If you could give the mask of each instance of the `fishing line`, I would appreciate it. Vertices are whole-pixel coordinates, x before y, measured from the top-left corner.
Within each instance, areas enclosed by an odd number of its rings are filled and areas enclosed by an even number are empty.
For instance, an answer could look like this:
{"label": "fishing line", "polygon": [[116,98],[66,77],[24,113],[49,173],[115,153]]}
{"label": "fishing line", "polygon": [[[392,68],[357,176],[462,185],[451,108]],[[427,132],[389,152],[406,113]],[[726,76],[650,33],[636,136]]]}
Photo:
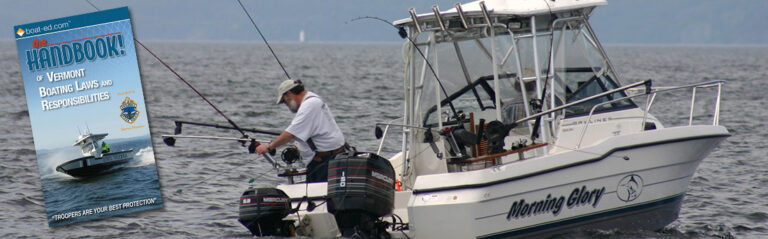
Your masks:
{"label": "fishing line", "polygon": [[[405,32],[404,28],[400,28],[394,25],[388,21],[384,19],[378,17],[368,16],[363,16],[348,20],[351,22],[358,20],[365,19],[369,19],[378,20],[387,24],[393,27],[398,30],[398,33],[401,38],[409,39],[408,40],[415,48],[425,61],[428,66],[430,70],[433,74],[438,84],[445,95],[447,100],[449,96],[444,86],[439,78],[436,73],[432,65],[428,59],[413,40],[409,37],[408,37],[406,32]],[[448,103],[450,107],[455,118],[459,121],[459,116],[451,100],[449,100]]]}
{"label": "fishing line", "polygon": [[287,71],[281,62],[276,54],[273,50],[265,37],[260,30],[260,29],[255,22],[240,0],[237,0],[241,7],[248,17],[268,48],[283,71],[288,79],[292,79]]}
{"label": "fishing line", "polygon": [[[225,172],[222,172],[210,176],[192,184],[194,188],[194,185],[198,185],[207,181],[210,179],[217,177],[225,173]],[[254,182],[258,179],[259,179],[268,173],[271,173],[271,169],[267,171],[263,172],[255,177],[248,180],[249,184]],[[178,194],[183,192],[183,189],[179,188],[181,189],[178,189],[174,192]],[[230,173],[228,172],[226,172],[226,173]]]}
{"label": "fishing line", "polygon": [[[238,126],[227,116],[201,93],[178,73],[173,69],[153,52],[137,39],[134,38],[134,41],[142,47],[174,74],[184,83],[188,86],[198,95],[213,108],[223,117],[236,129],[241,133],[244,138],[248,138],[244,131]],[[90,5],[98,11],[101,10],[93,4],[90,0],[86,0]]]}

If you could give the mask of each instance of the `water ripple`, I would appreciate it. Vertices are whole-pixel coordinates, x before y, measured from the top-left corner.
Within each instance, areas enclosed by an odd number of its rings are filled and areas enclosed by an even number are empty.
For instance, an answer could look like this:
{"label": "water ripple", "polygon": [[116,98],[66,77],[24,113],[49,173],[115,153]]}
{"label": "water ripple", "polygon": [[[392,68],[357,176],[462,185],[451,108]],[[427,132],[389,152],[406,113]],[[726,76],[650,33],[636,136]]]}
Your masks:
{"label": "water ripple", "polygon": [[[20,102],[0,107],[0,131],[4,157],[0,166],[0,209],[5,213],[0,219],[0,238],[30,237],[97,238],[107,237],[188,238],[232,237],[250,238],[250,233],[237,222],[237,199],[248,186],[249,178],[257,178],[255,184],[273,185],[281,181],[270,172],[270,165],[237,144],[214,141],[179,140],[175,148],[164,145],[159,135],[173,133],[173,119],[222,124],[227,123],[203,101],[146,53],[139,51],[143,83],[157,163],[165,205],[164,209],[110,218],[51,229],[47,228],[39,176],[16,54],[14,42],[0,42],[0,96],[3,102]],[[768,66],[768,47],[610,46],[607,50],[624,84],[652,78],[658,86],[680,85],[709,80],[725,79],[720,123],[734,134],[703,161],[689,187],[678,219],[661,231],[584,231],[566,235],[561,238],[768,238],[768,193],[762,192],[768,176],[768,146],[765,141],[768,135],[768,101],[765,97]],[[375,150],[379,145],[372,133],[372,124],[398,118],[402,111],[402,63],[399,44],[277,44],[275,47],[292,76],[300,77],[310,90],[320,94],[330,106],[348,140],[360,149]],[[149,47],[175,68],[223,111],[242,127],[280,130],[287,126],[293,116],[283,106],[274,104],[276,86],[284,76],[262,44],[256,43],[219,44],[215,43],[148,43]],[[686,95],[659,95],[655,107],[656,116],[668,124],[687,122]],[[185,126],[184,134],[238,137],[237,132]],[[384,144],[385,157],[399,151],[400,143],[393,139]]]}

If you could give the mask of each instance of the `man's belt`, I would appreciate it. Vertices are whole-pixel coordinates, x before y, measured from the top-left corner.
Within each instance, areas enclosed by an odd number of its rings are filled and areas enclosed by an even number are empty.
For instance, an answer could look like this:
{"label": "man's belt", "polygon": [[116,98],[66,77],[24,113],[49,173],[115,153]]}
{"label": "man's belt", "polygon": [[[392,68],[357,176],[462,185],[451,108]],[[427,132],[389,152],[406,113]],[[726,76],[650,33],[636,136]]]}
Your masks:
{"label": "man's belt", "polygon": [[336,149],[330,151],[316,152],[315,155],[314,160],[321,161],[320,157],[324,157],[329,155],[336,154],[340,153],[344,151],[344,146],[343,146]]}

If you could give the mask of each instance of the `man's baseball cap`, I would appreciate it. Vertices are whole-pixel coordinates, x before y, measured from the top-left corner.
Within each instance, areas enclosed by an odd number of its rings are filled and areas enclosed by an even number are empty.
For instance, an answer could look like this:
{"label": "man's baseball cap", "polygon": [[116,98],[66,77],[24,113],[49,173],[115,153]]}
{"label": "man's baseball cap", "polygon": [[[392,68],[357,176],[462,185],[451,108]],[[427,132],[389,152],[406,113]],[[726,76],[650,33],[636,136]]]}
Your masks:
{"label": "man's baseball cap", "polygon": [[283,102],[283,95],[290,90],[297,86],[299,86],[302,84],[300,80],[285,80],[279,85],[278,90],[278,97],[276,103],[277,104],[279,104]]}

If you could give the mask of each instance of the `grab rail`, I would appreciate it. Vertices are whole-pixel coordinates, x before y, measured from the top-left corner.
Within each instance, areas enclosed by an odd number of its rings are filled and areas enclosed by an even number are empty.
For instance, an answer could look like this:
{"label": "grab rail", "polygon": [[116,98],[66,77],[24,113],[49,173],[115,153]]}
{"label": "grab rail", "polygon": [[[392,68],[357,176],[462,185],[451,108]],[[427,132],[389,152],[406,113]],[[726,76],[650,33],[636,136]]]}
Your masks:
{"label": "grab rail", "polygon": [[598,98],[618,92],[644,85],[647,87],[650,87],[651,81],[647,79],[646,81],[638,82],[622,87],[591,96],[563,105],[544,111],[529,116],[519,120],[515,121],[515,123],[520,123],[534,119],[538,117],[558,111],[579,104]]}
{"label": "grab rail", "polygon": [[719,125],[719,119],[721,95],[721,91],[724,80],[715,80],[717,81],[712,81],[686,85],[673,87],[665,87],[664,89],[658,90],[647,91],[644,93],[628,96],[597,104],[592,107],[586,122],[584,125],[581,136],[577,145],[577,148],[581,148],[581,144],[586,133],[588,127],[591,123],[591,119],[595,110],[600,106],[642,96],[647,96],[646,105],[641,126],[641,131],[644,129],[648,113],[658,93],[682,89],[692,89],[691,105],[688,126],[692,125],[694,109],[696,97],[696,89],[703,88],[717,87],[717,91],[715,103],[715,109],[713,115],[713,125]]}
{"label": "grab rail", "polygon": [[380,143],[378,147],[377,152],[376,154],[379,155],[381,154],[381,151],[388,132],[389,127],[395,122],[399,120],[403,120],[401,116],[400,118],[394,119],[390,121],[387,123],[382,135],[382,138],[380,139]]}

